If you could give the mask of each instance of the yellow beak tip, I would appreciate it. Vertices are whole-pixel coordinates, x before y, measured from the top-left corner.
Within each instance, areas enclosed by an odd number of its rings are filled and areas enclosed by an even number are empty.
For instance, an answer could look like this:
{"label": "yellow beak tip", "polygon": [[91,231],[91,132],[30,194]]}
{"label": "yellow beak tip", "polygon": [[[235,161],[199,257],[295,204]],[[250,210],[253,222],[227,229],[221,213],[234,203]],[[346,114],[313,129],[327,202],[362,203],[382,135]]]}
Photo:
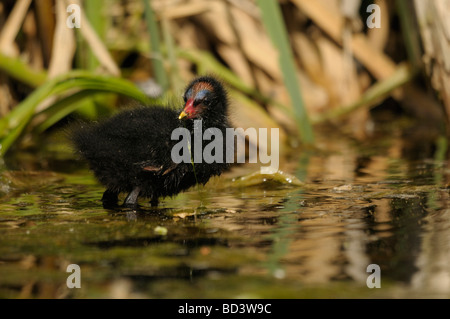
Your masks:
{"label": "yellow beak tip", "polygon": [[183,111],[182,111],[179,116],[179,120],[181,120],[183,118],[187,116],[187,114]]}

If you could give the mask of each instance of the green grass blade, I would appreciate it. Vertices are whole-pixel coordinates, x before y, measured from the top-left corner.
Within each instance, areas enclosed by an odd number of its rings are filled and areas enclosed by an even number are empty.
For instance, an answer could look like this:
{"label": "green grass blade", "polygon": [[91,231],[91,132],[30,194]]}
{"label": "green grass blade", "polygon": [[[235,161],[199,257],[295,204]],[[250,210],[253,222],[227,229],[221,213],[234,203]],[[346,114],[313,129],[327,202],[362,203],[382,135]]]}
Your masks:
{"label": "green grass blade", "polygon": [[143,0],[144,4],[146,25],[150,36],[151,53],[151,57],[153,68],[157,82],[162,87],[165,92],[168,86],[168,80],[166,72],[164,68],[163,61],[162,53],[160,47],[160,40],[159,31],[151,4],[151,0]]}
{"label": "green grass blade", "polygon": [[10,57],[3,55],[0,51],[0,69],[6,72],[10,76],[32,87],[36,87],[43,84],[47,77],[47,73],[44,71],[37,71],[32,69],[26,64],[19,59]]}
{"label": "green grass blade", "polygon": [[[98,36],[100,40],[104,41],[104,36],[107,26],[107,21],[106,17],[102,13],[102,11],[105,10],[105,2],[97,0],[98,1],[84,1],[83,3],[86,16],[90,24],[95,32]],[[86,53],[87,65],[87,69],[92,71],[96,69],[100,64],[93,52],[91,47],[87,47]]]}
{"label": "green grass blade", "polygon": [[262,14],[262,20],[271,39],[274,45],[279,50],[279,61],[285,85],[290,96],[295,112],[297,124],[302,142],[309,144],[314,143],[314,136],[311,124],[308,117],[304,104],[296,72],[296,68],[292,52],[290,48],[286,28],[284,24],[280,8],[276,0],[258,0],[257,2]]}
{"label": "green grass blade", "polygon": [[163,37],[168,59],[170,66],[170,71],[169,73],[171,90],[176,93],[181,92],[184,86],[181,79],[177,60],[176,51],[176,45],[172,35],[170,29],[169,21],[167,19],[163,18],[161,22]]}
{"label": "green grass blade", "polygon": [[[8,114],[4,118],[0,119],[0,156],[3,156],[20,136],[35,114],[36,108],[41,102],[50,96],[55,96],[66,93],[71,92],[75,89],[82,90],[88,90],[93,93],[104,92],[114,93],[124,95],[132,98],[144,104],[149,104],[152,100],[143,93],[132,83],[126,80],[109,76],[100,76],[84,71],[72,71],[49,81],[37,89],[18,105]],[[62,106],[58,105],[55,109],[59,112],[64,111]],[[69,111],[73,107],[72,103],[66,105]],[[80,95],[75,96],[74,100],[81,97],[88,97]]]}
{"label": "green grass blade", "polygon": [[82,100],[85,99],[91,99],[93,95],[98,92],[94,90],[84,90],[75,93],[59,100],[37,115],[43,119],[36,128],[37,133],[42,133],[60,120],[67,116],[76,110],[83,105]]}
{"label": "green grass blade", "polygon": [[328,121],[338,119],[364,107],[368,108],[374,104],[385,98],[393,91],[411,81],[416,75],[416,74],[409,64],[400,64],[392,75],[388,78],[375,84],[367,90],[360,98],[360,99],[350,104],[331,110],[324,114],[312,119],[313,124],[319,124]]}

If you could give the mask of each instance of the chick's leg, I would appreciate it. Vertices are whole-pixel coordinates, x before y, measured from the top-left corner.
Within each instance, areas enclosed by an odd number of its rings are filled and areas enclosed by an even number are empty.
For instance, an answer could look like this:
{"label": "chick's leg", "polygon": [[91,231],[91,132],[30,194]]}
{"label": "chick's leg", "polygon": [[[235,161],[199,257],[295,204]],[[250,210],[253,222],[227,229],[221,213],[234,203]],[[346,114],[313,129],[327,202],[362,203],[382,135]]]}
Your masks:
{"label": "chick's leg", "polygon": [[141,190],[141,188],[137,186],[135,186],[132,191],[128,194],[124,201],[123,206],[125,207],[132,208],[136,208],[138,204],[137,200]]}

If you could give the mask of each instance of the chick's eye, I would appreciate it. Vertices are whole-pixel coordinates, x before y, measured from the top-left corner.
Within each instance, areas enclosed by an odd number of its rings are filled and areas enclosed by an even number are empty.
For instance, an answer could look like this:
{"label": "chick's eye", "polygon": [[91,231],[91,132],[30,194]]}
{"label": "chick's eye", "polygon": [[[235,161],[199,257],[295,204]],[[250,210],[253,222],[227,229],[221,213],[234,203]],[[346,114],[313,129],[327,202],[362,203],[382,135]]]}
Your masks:
{"label": "chick's eye", "polygon": [[203,100],[201,99],[195,98],[194,103],[193,102],[194,107],[195,107],[203,103]]}
{"label": "chick's eye", "polygon": [[195,97],[195,103],[196,105],[202,103],[200,104],[205,104],[209,103],[209,99],[210,91],[206,90],[202,90],[198,92]]}

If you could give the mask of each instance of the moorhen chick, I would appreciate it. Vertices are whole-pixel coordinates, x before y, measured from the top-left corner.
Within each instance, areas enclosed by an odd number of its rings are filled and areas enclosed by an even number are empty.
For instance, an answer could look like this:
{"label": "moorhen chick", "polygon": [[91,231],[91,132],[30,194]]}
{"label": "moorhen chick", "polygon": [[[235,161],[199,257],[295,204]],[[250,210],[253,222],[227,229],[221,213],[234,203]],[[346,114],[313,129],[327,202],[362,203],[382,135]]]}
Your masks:
{"label": "moorhen chick", "polygon": [[173,148],[180,140],[171,140],[172,132],[178,128],[186,128],[191,135],[189,150],[195,150],[194,125],[201,123],[202,134],[209,128],[219,129],[224,137],[229,124],[227,115],[228,103],[227,94],[222,84],[215,78],[208,76],[195,78],[187,87],[183,96],[185,104],[181,113],[171,109],[159,106],[144,106],[122,111],[108,119],[98,123],[84,123],[71,133],[71,138],[76,150],[89,164],[95,176],[106,188],[102,198],[103,206],[109,208],[117,205],[119,193],[128,193],[123,206],[136,209],[139,197],[149,198],[152,206],[157,206],[159,198],[175,195],[197,184],[206,184],[211,177],[219,175],[230,166],[225,159],[227,148],[224,141],[222,156],[223,160],[210,163],[204,161],[197,163],[184,161],[176,164],[172,159],[171,153]]}

